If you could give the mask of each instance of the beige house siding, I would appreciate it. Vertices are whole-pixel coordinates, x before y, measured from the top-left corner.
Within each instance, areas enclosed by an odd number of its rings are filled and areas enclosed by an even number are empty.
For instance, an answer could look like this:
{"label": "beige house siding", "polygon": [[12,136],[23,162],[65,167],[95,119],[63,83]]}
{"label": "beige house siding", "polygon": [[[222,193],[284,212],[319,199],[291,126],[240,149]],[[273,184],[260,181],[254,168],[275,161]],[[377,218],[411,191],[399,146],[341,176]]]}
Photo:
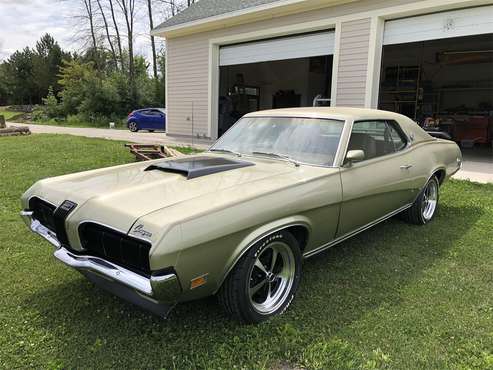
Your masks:
{"label": "beige house siding", "polygon": [[192,135],[192,118],[194,135],[207,135],[208,127],[208,40],[194,37],[191,43],[186,43],[180,39],[171,39],[167,41],[167,111],[168,133],[174,135],[184,135],[188,136]]}
{"label": "beige house siding", "polygon": [[[209,40],[219,38],[280,27],[287,27],[296,24],[320,21],[331,18],[393,6],[417,2],[413,0],[363,0],[347,4],[330,7],[236,26],[223,29],[185,36],[167,39],[167,87],[168,133],[172,135],[192,135],[192,101],[194,108],[193,112],[194,134],[207,135],[209,130],[209,67],[210,55]],[[369,28],[369,18],[342,24],[341,42],[344,52],[339,63],[339,79],[337,90],[338,105],[344,104],[359,105],[364,104],[366,73],[364,58],[368,58]],[[353,42],[351,38],[357,38],[359,42]],[[211,132],[212,137],[216,134]]]}
{"label": "beige house siding", "polygon": [[341,32],[339,48],[339,54],[338,75],[336,91],[336,105],[340,106],[361,107],[365,107],[365,99],[367,75],[371,19],[367,18],[364,19],[341,23]]}

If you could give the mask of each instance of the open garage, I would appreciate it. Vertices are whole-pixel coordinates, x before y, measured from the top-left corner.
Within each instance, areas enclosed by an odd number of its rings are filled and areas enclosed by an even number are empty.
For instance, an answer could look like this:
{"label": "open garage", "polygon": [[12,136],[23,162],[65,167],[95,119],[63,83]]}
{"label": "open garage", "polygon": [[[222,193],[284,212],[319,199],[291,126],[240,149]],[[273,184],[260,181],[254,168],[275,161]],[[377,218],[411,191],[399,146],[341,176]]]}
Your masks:
{"label": "open garage", "polygon": [[463,149],[475,149],[475,153],[484,153],[490,155],[493,138],[493,35],[490,28],[493,23],[493,6],[463,9],[389,21],[385,25],[379,105],[381,109],[395,111],[406,115],[414,119],[427,130],[443,132],[461,145]]}
{"label": "open garage", "polygon": [[296,107],[319,105],[330,105],[334,43],[334,31],[326,31],[285,37],[224,46],[220,50],[219,108],[218,117],[218,136],[222,135],[237,119],[249,112],[266,109]]}

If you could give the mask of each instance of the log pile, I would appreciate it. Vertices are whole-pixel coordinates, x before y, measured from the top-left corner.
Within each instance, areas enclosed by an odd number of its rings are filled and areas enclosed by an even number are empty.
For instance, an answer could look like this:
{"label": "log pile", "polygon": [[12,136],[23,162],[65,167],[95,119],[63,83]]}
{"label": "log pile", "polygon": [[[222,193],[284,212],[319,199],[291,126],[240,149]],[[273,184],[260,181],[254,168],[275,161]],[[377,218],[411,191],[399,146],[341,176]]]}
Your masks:
{"label": "log pile", "polygon": [[180,157],[185,155],[172,148],[168,147],[164,145],[144,144],[125,144],[126,147],[129,148],[131,153],[135,155],[137,161],[143,161],[155,159],[175,157]]}
{"label": "log pile", "polygon": [[5,136],[29,135],[31,133],[28,127],[7,127],[6,124],[5,119],[3,115],[0,115],[0,137]]}

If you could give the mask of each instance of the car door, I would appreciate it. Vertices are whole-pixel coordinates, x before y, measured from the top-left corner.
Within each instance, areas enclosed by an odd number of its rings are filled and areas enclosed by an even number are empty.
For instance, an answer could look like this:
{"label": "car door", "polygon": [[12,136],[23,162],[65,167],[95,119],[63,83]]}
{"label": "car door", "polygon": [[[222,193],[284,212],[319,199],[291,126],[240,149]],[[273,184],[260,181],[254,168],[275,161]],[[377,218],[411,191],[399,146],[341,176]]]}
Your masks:
{"label": "car door", "polygon": [[156,130],[164,130],[164,113],[159,110],[155,109],[153,109],[148,111],[149,123],[149,129]]}
{"label": "car door", "polygon": [[163,128],[161,112],[160,112],[157,110],[153,109],[149,111],[150,123],[150,127],[148,128],[155,130],[162,130]]}
{"label": "car door", "polygon": [[156,124],[156,129],[159,130],[164,130],[165,128],[165,113],[160,110],[156,109],[155,112],[156,112],[156,116],[155,120]]}
{"label": "car door", "polygon": [[140,110],[139,124],[139,128],[142,129],[146,130],[148,129],[152,129],[152,115],[149,113],[152,111],[148,110],[142,110],[141,112]]}
{"label": "car door", "polygon": [[374,222],[411,203],[416,195],[410,174],[410,170],[414,164],[411,151],[409,149],[409,140],[397,123],[393,121],[376,120],[372,121],[360,121],[354,122],[347,150],[364,150],[365,158],[361,161],[349,164],[345,163],[341,170],[341,178],[343,190],[343,198],[338,232],[338,236],[342,236]]}

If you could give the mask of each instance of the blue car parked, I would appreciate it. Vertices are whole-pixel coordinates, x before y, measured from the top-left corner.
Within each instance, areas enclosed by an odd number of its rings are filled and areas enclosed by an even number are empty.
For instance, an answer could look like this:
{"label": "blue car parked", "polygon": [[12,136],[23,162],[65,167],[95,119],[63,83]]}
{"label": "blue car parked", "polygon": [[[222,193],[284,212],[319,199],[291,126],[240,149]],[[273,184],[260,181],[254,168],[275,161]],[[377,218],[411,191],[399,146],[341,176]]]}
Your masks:
{"label": "blue car parked", "polygon": [[130,131],[135,132],[142,130],[147,130],[151,132],[156,131],[154,130],[165,131],[166,129],[166,108],[146,108],[133,111],[128,116],[127,125]]}

